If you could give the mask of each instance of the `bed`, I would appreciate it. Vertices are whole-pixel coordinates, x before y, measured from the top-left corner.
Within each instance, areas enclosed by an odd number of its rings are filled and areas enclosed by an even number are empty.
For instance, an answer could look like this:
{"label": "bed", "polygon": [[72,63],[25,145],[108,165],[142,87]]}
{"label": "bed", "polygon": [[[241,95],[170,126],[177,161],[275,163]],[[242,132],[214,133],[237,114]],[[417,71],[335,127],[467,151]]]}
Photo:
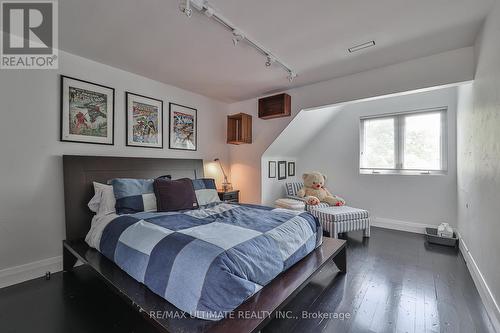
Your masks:
{"label": "bed", "polygon": [[[168,174],[175,178],[189,177],[193,179],[203,177],[203,164],[202,160],[103,157],[83,156],[63,156],[66,212],[66,239],[63,243],[64,270],[70,273],[77,259],[90,266],[117,292],[163,332],[221,332],[228,331],[251,332],[260,330],[328,261],[333,260],[342,272],[346,270],[345,241],[326,239],[321,245],[321,229],[317,232],[315,219],[307,213],[293,212],[256,206],[221,204],[187,212],[163,214],[159,213],[119,216],[108,219],[106,228],[101,228],[92,247],[83,239],[89,234],[91,214],[85,206],[92,195],[92,181],[104,182],[113,178],[153,178]],[[137,235],[155,228],[168,226],[170,241],[164,242],[164,246],[181,241],[187,237],[194,237],[195,241],[190,240],[193,249],[170,254],[177,264],[185,260],[185,265],[175,270],[172,277],[163,283],[155,277],[165,275],[163,264],[156,265],[157,269],[148,273],[146,269],[154,265],[145,265],[143,256],[128,249],[119,256],[112,255],[120,245],[119,238],[129,248],[141,248],[141,244],[134,244]],[[275,231],[275,238],[283,238],[274,250],[265,236]],[[192,280],[181,271],[189,269],[189,261],[203,260],[193,265]],[[198,276],[204,276],[208,280],[211,273],[215,284],[211,284]],[[217,233],[226,232],[233,230],[223,237],[212,237]],[[154,259],[169,261],[169,257],[164,254]],[[257,315],[251,316],[243,315],[249,311],[254,311]],[[130,259],[136,255],[142,257],[135,261]],[[171,316],[172,313],[188,313],[184,315]],[[213,248],[218,248],[219,252],[213,254]],[[293,251],[286,248],[294,244]],[[132,233],[127,226],[134,226]],[[216,284],[220,278],[224,283]],[[279,271],[271,268],[282,267]],[[181,228],[178,221],[183,221]]]}

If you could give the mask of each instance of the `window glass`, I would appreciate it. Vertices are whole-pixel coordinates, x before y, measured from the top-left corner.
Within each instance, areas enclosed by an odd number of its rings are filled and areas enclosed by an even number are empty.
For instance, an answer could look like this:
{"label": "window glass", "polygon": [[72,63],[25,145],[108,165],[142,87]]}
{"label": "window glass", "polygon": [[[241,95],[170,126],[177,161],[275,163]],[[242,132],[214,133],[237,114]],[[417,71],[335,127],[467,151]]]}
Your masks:
{"label": "window glass", "polygon": [[403,169],[432,170],[441,170],[441,113],[426,113],[424,114],[417,114],[404,117],[405,126],[404,130]]}
{"label": "window glass", "polygon": [[369,119],[364,122],[364,131],[365,139],[364,137],[363,167],[370,168],[375,168],[390,169],[395,167],[395,133],[394,118],[381,118],[379,119]]}

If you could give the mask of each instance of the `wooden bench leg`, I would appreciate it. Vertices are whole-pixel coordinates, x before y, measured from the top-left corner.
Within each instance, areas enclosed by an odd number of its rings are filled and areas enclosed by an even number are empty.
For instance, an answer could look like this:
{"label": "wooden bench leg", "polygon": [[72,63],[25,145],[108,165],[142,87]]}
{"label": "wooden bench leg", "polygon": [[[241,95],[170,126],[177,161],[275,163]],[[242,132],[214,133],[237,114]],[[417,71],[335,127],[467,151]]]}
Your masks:
{"label": "wooden bench leg", "polygon": [[345,273],[347,272],[346,252],[346,248],[343,248],[333,259],[333,261],[336,265],[340,271],[340,272]]}
{"label": "wooden bench leg", "polygon": [[77,259],[63,244],[63,271],[68,272],[72,271],[74,266],[77,261]]}

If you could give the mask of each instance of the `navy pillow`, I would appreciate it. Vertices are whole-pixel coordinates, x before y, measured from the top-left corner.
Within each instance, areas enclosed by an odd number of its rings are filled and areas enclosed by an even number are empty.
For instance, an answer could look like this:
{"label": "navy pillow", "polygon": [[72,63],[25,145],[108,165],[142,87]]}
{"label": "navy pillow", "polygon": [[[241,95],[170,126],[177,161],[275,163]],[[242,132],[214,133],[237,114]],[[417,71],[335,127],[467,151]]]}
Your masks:
{"label": "navy pillow", "polygon": [[154,186],[157,202],[157,210],[160,212],[168,212],[173,211],[197,209],[198,205],[192,181],[188,178],[184,178],[176,180],[162,179],[156,179],[154,182]]}
{"label": "navy pillow", "polygon": [[[114,187],[113,188],[116,200],[115,210],[117,214],[131,214],[146,211],[148,212],[153,211],[157,211],[156,201],[156,197],[154,193],[153,179],[115,178],[107,182]],[[170,174],[158,177],[160,179],[171,179]]]}
{"label": "navy pillow", "polygon": [[131,214],[146,211],[157,211],[156,202],[156,198],[154,192],[153,184],[154,180],[152,179],[140,179],[116,178],[109,182],[113,187],[116,200],[116,214]]}

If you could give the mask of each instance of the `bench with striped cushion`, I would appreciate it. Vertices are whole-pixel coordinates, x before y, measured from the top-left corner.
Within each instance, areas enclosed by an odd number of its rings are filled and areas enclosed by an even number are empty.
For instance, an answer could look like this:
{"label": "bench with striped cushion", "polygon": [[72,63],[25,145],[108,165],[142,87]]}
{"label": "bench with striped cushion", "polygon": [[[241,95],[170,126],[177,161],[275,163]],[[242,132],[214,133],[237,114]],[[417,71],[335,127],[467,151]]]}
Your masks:
{"label": "bench with striped cushion", "polygon": [[364,232],[363,237],[370,237],[370,219],[369,212],[365,210],[346,206],[338,206],[333,207],[320,207],[309,211],[314,216],[318,218],[324,230],[328,232],[331,237],[337,238],[339,233],[341,233],[358,230],[363,230]]}
{"label": "bench with striped cushion", "polygon": [[[360,230],[364,230],[364,237],[370,237],[370,219],[369,212],[365,210],[346,206],[338,206],[334,207],[330,206],[326,203],[321,203],[317,205],[305,205],[305,209],[313,215],[318,218],[324,230],[328,232],[331,237],[337,238],[339,233]],[[285,182],[286,193],[289,198],[305,202],[305,199],[297,196],[298,191],[303,187],[303,182]]]}

